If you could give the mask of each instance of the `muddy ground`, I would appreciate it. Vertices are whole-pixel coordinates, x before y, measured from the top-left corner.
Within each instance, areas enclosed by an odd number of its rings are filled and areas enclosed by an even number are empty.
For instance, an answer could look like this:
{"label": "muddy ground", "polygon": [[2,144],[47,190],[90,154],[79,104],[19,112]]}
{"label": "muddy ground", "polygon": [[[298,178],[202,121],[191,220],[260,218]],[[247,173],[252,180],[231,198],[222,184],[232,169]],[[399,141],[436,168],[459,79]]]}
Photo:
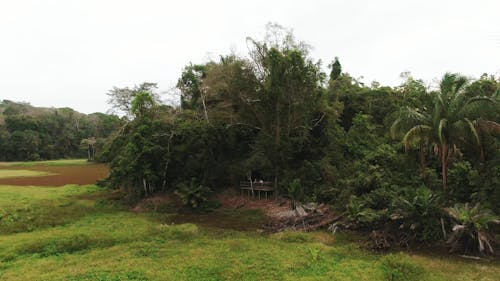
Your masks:
{"label": "muddy ground", "polygon": [[40,176],[17,178],[8,178],[0,179],[0,185],[40,186],[62,186],[68,184],[76,184],[80,185],[95,184],[97,180],[103,179],[109,175],[109,168],[103,164],[93,164],[91,165],[63,166],[50,166],[36,165],[27,167],[5,166],[0,166],[0,169],[11,170],[25,170],[42,171],[51,173],[55,175]]}

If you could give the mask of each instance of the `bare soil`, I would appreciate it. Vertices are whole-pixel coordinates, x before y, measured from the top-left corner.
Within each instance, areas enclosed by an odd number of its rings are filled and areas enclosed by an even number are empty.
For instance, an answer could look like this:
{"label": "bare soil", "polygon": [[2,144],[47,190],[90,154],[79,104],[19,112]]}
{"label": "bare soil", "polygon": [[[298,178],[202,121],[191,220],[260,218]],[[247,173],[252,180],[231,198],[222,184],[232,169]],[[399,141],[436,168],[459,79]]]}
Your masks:
{"label": "bare soil", "polygon": [[224,208],[233,209],[256,209],[260,210],[271,220],[277,220],[281,219],[295,216],[294,212],[291,208],[291,200],[284,198],[278,198],[277,200],[271,199],[253,199],[245,195],[241,195],[237,193],[234,189],[227,189],[227,190],[215,196],[215,199],[221,203]]}

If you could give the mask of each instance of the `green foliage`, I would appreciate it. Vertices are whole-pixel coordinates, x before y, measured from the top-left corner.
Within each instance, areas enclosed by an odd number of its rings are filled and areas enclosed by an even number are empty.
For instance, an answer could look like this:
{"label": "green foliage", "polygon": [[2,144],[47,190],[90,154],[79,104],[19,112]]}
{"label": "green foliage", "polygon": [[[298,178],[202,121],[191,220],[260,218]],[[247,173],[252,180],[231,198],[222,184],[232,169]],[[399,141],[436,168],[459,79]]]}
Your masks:
{"label": "green foliage", "polygon": [[300,198],[301,193],[303,192],[301,182],[300,184],[300,179],[295,179],[289,184],[288,189],[288,194],[292,200],[292,209],[295,209],[296,200],[299,200]]}
{"label": "green foliage", "polygon": [[340,76],[342,72],[342,68],[339,60],[336,56],[335,59],[331,64],[330,66],[331,70],[330,75],[330,80],[337,80]]}
{"label": "green foliage", "polygon": [[[433,145],[440,156],[443,188],[446,192],[448,177],[448,164],[450,157],[460,153],[459,148],[469,145],[481,146],[481,135],[490,130],[499,126],[493,118],[498,110],[497,101],[494,97],[482,96],[472,96],[465,94],[469,80],[460,74],[446,73],[440,81],[440,90],[428,94],[423,102],[415,107],[404,107],[400,108],[396,118],[392,124],[391,131],[393,136],[400,134],[403,135],[403,142],[407,149],[418,143],[422,152],[429,145]],[[423,157],[421,163],[425,163]]]}
{"label": "green foliage", "polygon": [[203,204],[208,201],[208,197],[212,191],[211,191],[209,187],[199,184],[197,182],[196,178],[192,178],[189,185],[185,184],[180,184],[175,192],[181,199],[184,204],[192,208],[196,209],[202,207]]}
{"label": "green foliage", "polygon": [[0,114],[0,120],[4,119],[4,124],[0,123],[0,161],[23,161],[28,160],[32,161],[52,159],[75,158],[82,158],[87,156],[87,149],[80,146],[82,139],[95,138],[97,143],[93,148],[99,153],[106,138],[110,137],[118,129],[122,122],[117,116],[97,113],[87,115],[79,113],[69,108],[49,109],[33,107],[27,104],[16,103],[8,101],[1,101],[0,108],[6,107]]}
{"label": "green foliage", "polygon": [[[412,242],[435,241],[441,239],[440,225],[439,220],[440,216],[439,197],[426,187],[421,187],[416,189],[411,187],[407,188],[399,189],[388,187],[376,189],[359,197],[352,196],[347,206],[347,217],[354,222],[360,227],[367,229],[382,229],[388,236],[397,237],[404,233],[404,245]],[[401,241],[395,241],[397,244]]]}
{"label": "green foliage", "polygon": [[319,261],[321,250],[320,248],[308,248],[310,257],[310,262],[313,264],[317,263]]}
{"label": "green foliage", "polygon": [[483,255],[494,253],[493,245],[493,238],[487,233],[489,224],[500,224],[500,217],[493,215],[490,210],[482,209],[479,203],[473,206],[468,203],[463,204],[457,204],[453,207],[445,208],[445,211],[455,223],[452,229],[452,234],[447,242],[451,245],[451,252],[460,251],[466,254],[473,254],[478,253]]}
{"label": "green foliage", "polygon": [[500,214],[500,204],[497,203],[500,202],[500,188],[498,188],[500,185],[500,158],[496,158],[494,161],[490,161],[481,166],[479,170],[479,180],[476,184],[480,187],[478,193],[472,195],[474,201],[479,202],[486,208],[490,209],[496,213],[496,214]]}
{"label": "green foliage", "polygon": [[439,196],[426,187],[422,186],[417,189],[407,189],[405,195],[396,197],[393,200],[392,205],[393,209],[391,213],[391,219],[399,224],[399,228],[403,231],[408,231],[414,234],[417,241],[436,241],[441,238],[440,225],[438,219],[440,215],[439,204]]}
{"label": "green foliage", "polygon": [[412,261],[409,256],[401,253],[397,254],[390,254],[382,257],[381,262],[381,267],[384,273],[385,280],[390,281],[418,281],[423,280],[426,275],[424,268]]}
{"label": "green foliage", "polygon": [[450,180],[449,182],[450,192],[454,202],[471,202],[473,195],[479,191],[479,175],[478,171],[473,168],[471,164],[467,161],[455,161],[451,166],[449,172]]}

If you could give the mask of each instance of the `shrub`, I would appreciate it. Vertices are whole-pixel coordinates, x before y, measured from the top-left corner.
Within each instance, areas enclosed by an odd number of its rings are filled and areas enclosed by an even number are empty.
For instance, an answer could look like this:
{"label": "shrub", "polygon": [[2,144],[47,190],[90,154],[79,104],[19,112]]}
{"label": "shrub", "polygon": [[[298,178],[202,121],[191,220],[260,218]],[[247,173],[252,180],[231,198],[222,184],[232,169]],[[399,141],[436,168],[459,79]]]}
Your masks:
{"label": "shrub", "polygon": [[468,202],[464,204],[457,204],[451,208],[446,208],[445,212],[454,220],[455,224],[452,229],[452,234],[447,242],[451,247],[450,252],[460,251],[466,254],[472,253],[487,254],[494,254],[493,243],[493,238],[488,233],[488,224],[493,223],[500,223],[500,218],[492,214],[489,210],[481,209],[479,203],[471,207]]}
{"label": "shrub", "polygon": [[189,186],[185,184],[180,184],[179,187],[175,192],[181,199],[184,204],[192,208],[200,208],[208,199],[208,197],[211,192],[210,188],[197,183],[196,178],[192,178]]}
{"label": "shrub", "polygon": [[416,189],[412,187],[402,188],[397,189],[393,187],[384,187],[376,189],[359,197],[351,196],[347,209],[347,215],[348,219],[359,227],[374,231],[371,236],[377,249],[383,244],[385,248],[393,246],[401,246],[408,247],[413,241],[434,241],[441,238],[440,224],[439,222],[440,210],[438,202],[439,196],[423,185],[422,187]]}
{"label": "shrub", "polygon": [[370,208],[365,198],[360,198],[355,196],[351,196],[349,203],[347,206],[347,216],[350,220],[358,225],[358,226],[371,228],[372,227],[387,219],[387,209],[377,210]]}
{"label": "shrub", "polygon": [[381,260],[381,266],[384,276],[385,280],[390,281],[417,281],[424,280],[425,271],[424,271],[423,267],[419,265],[414,262],[405,254],[400,253],[398,254],[391,254],[384,256]]}
{"label": "shrub", "polygon": [[417,240],[422,241],[434,241],[441,238],[439,219],[440,212],[438,203],[439,197],[426,187],[424,186],[417,189],[409,188],[404,196],[398,196],[393,199],[393,210],[391,213],[391,219],[399,224],[399,229],[412,233]]}
{"label": "shrub", "polygon": [[302,186],[300,180],[301,179],[295,179],[289,184],[288,189],[288,194],[290,197],[292,201],[292,209],[295,210],[296,206],[296,200],[299,199],[300,194],[302,190]]}

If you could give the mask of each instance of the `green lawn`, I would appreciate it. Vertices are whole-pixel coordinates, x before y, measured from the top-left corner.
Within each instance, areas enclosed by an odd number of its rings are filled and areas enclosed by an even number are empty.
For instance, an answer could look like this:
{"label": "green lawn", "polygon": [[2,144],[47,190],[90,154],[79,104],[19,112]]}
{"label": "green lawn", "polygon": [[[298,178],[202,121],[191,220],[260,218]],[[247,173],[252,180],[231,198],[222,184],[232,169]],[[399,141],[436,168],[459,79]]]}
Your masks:
{"label": "green lawn", "polygon": [[39,161],[21,162],[0,162],[0,166],[11,166],[26,167],[38,165],[49,166],[59,166],[80,165],[86,165],[90,163],[85,159],[62,159],[58,160]]}
{"label": "green lawn", "polygon": [[[180,280],[389,280],[388,273],[410,272],[408,276],[393,280],[499,280],[500,264],[493,262],[477,262],[451,257],[403,254],[384,256],[365,250],[351,237],[340,235],[333,236],[325,232],[304,233],[290,232],[275,234],[266,234],[256,230],[239,231],[189,223],[168,224],[173,214],[157,213],[136,213],[129,211],[109,195],[111,191],[104,191],[93,185],[85,186],[68,185],[60,188],[0,186],[0,280]],[[252,223],[263,218],[258,213],[245,211],[224,211],[225,217],[238,218]]]}
{"label": "green lawn", "polygon": [[8,170],[0,169],[0,179],[7,178],[32,177],[39,176],[51,175],[51,173],[47,172],[40,171],[22,170]]}

